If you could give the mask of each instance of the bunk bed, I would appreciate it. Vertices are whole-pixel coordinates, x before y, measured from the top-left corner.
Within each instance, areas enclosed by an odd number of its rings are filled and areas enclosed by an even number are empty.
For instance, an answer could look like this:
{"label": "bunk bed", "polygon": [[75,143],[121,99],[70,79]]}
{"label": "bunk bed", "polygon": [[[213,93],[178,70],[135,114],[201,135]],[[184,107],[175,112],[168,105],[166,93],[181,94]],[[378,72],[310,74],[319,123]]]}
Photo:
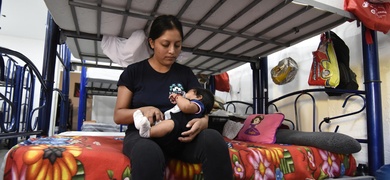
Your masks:
{"label": "bunk bed", "polygon": [[[267,114],[269,102],[266,90],[268,85],[267,66],[267,55],[290,46],[335,27],[345,22],[355,20],[353,15],[338,8],[316,1],[307,0],[245,1],[211,1],[207,0],[191,1],[172,1],[168,0],[144,1],[134,1],[126,0],[113,2],[72,0],[67,1],[59,0],[45,1],[50,12],[48,16],[49,28],[47,35],[47,67],[53,67],[55,47],[58,43],[66,43],[72,53],[79,61],[71,64],[86,67],[97,67],[118,68],[100,49],[102,36],[107,35],[127,38],[136,30],[147,30],[154,17],[160,14],[174,14],[182,21],[184,28],[183,50],[186,58],[179,62],[192,68],[195,74],[215,75],[250,62],[253,72],[253,114]],[[67,177],[78,177],[85,178],[104,177],[120,179],[130,177],[131,167],[129,161],[121,152],[121,140],[123,134],[95,134],[91,136],[75,132],[43,138],[31,139],[15,146],[10,152],[6,161],[5,179],[29,176],[36,177],[54,169],[65,168],[62,174],[51,174]],[[307,146],[295,146],[275,144],[260,144],[226,139],[231,157],[236,179],[245,179],[254,178],[253,173],[262,168],[250,165],[254,157],[274,174],[273,178],[281,178],[290,179],[308,177],[317,178],[338,177],[344,175],[353,175],[356,169],[356,163],[352,154],[338,154]],[[369,46],[362,37],[365,73],[367,108],[369,171],[370,176],[383,164],[383,134],[377,130],[382,128],[377,50],[374,44]],[[167,167],[166,179],[176,178],[183,179],[202,178],[200,164],[190,164],[171,159]],[[305,165],[294,166],[293,157],[299,157],[307,160]],[[320,167],[330,160],[335,164],[324,171]],[[368,30],[376,40],[376,33],[362,26],[362,34]],[[50,152],[51,160],[43,158],[44,152]],[[38,172],[34,167],[44,167]],[[54,155],[61,150],[61,156]],[[32,157],[26,159],[17,157]],[[337,171],[329,170],[335,167]],[[106,155],[114,158],[107,159]],[[95,163],[100,161],[105,163]]]}
{"label": "bunk bed", "polygon": [[[92,113],[91,117],[94,121],[83,121],[83,119],[86,119],[86,109],[85,111],[86,104],[83,104],[83,108],[79,109],[81,115],[78,118],[79,125],[82,127],[77,127],[80,131],[101,132],[121,132],[126,130],[128,126],[119,125],[115,124],[111,118],[106,118],[109,116],[105,114],[103,118],[97,116],[103,113],[98,111],[103,111],[113,116],[113,112],[105,111],[103,108],[105,107],[98,107],[103,105],[97,101],[103,97],[117,97],[117,79],[114,80],[110,77],[114,76],[105,75],[105,80],[101,76],[97,77],[90,75],[92,73],[87,73],[87,77],[81,75],[82,80],[80,81],[85,81],[85,88],[81,88],[80,93],[86,93],[86,96],[84,96],[92,99]],[[86,99],[83,99],[82,102],[86,103]],[[107,103],[103,106],[109,106]],[[109,110],[113,110],[112,108]]]}
{"label": "bunk bed", "polygon": [[90,96],[98,95],[105,96],[117,96],[117,84],[116,86],[117,81],[106,79],[93,78],[89,77],[91,78],[87,78],[87,83],[86,87],[87,95]]}

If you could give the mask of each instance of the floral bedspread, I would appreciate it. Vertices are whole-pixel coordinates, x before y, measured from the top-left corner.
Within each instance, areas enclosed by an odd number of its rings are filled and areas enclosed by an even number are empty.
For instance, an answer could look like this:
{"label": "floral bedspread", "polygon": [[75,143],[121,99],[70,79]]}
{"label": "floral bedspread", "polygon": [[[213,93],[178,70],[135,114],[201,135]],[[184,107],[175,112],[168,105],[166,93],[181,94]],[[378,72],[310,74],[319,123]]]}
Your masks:
{"label": "floral bedspread", "polygon": [[[4,180],[13,179],[91,179],[115,179],[120,180],[130,179],[131,171],[131,167],[129,159],[121,153],[123,137],[103,136],[79,136],[67,137],[55,136],[46,138],[30,139],[15,146],[8,152],[4,174]],[[273,144],[259,144],[225,139],[229,148],[231,161],[234,172],[234,179],[241,179],[322,179],[330,177],[338,177],[344,175],[352,176],[356,169],[356,162],[352,155],[335,154],[322,150],[311,147]],[[191,164],[172,159],[167,165],[165,179],[203,179],[201,168],[201,164]]]}

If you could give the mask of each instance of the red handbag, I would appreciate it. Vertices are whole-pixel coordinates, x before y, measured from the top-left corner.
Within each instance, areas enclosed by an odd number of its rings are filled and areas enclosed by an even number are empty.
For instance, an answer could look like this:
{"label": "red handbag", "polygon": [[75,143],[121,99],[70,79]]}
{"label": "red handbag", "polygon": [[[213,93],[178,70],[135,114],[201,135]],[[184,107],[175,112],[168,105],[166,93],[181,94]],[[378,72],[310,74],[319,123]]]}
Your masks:
{"label": "red handbag", "polygon": [[215,80],[215,89],[223,92],[229,92],[230,90],[229,77],[227,72],[225,72],[214,76]]}
{"label": "red handbag", "polygon": [[365,0],[344,0],[344,9],[354,14],[367,28],[385,33],[387,33],[390,29],[390,3],[370,3],[369,1]]}

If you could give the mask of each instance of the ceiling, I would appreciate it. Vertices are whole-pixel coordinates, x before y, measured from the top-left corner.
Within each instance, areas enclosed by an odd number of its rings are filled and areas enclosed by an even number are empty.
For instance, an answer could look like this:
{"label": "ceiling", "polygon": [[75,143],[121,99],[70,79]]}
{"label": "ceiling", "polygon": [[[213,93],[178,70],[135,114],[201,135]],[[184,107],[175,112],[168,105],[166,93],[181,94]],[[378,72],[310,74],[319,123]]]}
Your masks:
{"label": "ceiling", "polygon": [[48,11],[46,6],[43,0],[0,0],[2,3],[0,13],[1,13],[0,20],[0,35],[9,36],[19,37],[32,39],[45,40],[45,32],[47,15]]}
{"label": "ceiling", "polygon": [[[0,20],[0,35],[42,40],[45,40],[46,25],[48,10],[44,0],[0,0],[2,2],[0,12],[1,13]],[[47,2],[58,6],[58,10],[61,12],[70,7],[69,3],[65,0],[47,0]],[[214,66],[221,65],[222,67],[214,71],[207,72],[211,74],[220,72],[225,69],[222,62],[226,63],[231,61],[222,58],[223,61],[215,61],[220,63]],[[283,44],[283,46],[289,46],[295,43],[307,38],[305,34],[302,38],[297,38],[300,40],[294,40],[295,36],[292,40],[285,40],[289,43]],[[210,27],[204,27],[199,25],[195,25],[195,23],[186,23],[188,27],[204,29],[203,30],[210,30]],[[99,88],[97,88],[95,93],[100,93],[100,89],[110,89],[110,82],[108,82],[109,87],[105,87],[104,84],[99,85]],[[200,61],[200,65],[196,64],[193,66],[197,67],[199,72],[205,72],[206,67],[202,69],[201,64],[207,64]],[[85,13],[81,10],[91,11],[91,10],[84,8],[77,7],[79,11],[78,12],[82,14]],[[212,57],[218,60],[227,55],[222,56],[217,53],[216,54],[220,56]],[[60,13],[59,17],[57,13],[58,16],[53,15],[54,19],[57,17],[57,20],[63,17]],[[332,24],[323,28],[326,29],[336,25],[331,23]],[[253,60],[251,60],[241,62],[240,64],[248,62]],[[314,34],[309,31],[307,36]],[[143,1],[135,1],[135,3],[141,3]],[[275,28],[279,31],[284,28]],[[83,25],[88,25],[88,23],[80,23]],[[231,34],[230,30],[229,32],[224,32],[228,34],[227,35]],[[214,15],[211,19],[215,18],[218,16]],[[92,21],[92,18],[88,18],[88,21]],[[271,53],[272,52],[267,52],[262,55]],[[219,29],[214,32],[221,32]],[[334,16],[329,16],[331,20]],[[113,29],[110,25],[108,29]],[[169,9],[175,6],[171,5]],[[209,58],[204,61],[210,61]],[[230,65],[229,69],[230,68],[235,67]],[[222,17],[224,17],[224,14],[222,12]],[[303,16],[303,17],[307,18],[307,15]],[[217,22],[220,20],[217,17]],[[205,53],[210,55],[210,52]],[[236,63],[236,66],[241,65]],[[89,86],[94,87],[94,84]],[[306,0],[299,0],[304,2]],[[244,21],[237,21],[241,23]],[[313,30],[316,31],[322,31],[320,30]],[[282,2],[284,0],[278,0]],[[242,58],[240,55],[238,58]],[[210,2],[206,0],[205,2]],[[231,3],[235,1],[230,1]],[[61,5],[63,3],[66,5]],[[259,12],[256,11],[258,15]],[[95,83],[91,81],[90,83]],[[303,30],[305,29],[302,29],[301,34]],[[113,3],[117,1],[111,2]],[[272,1],[268,1],[268,3]],[[315,26],[312,27],[316,28]],[[191,61],[187,62],[190,63]]]}
{"label": "ceiling", "polygon": [[[45,40],[45,32],[47,16],[48,10],[44,0],[0,0],[2,3],[1,7],[0,26],[0,35],[11,36],[41,40]],[[339,7],[341,2],[337,0]]]}
{"label": "ceiling", "polygon": [[90,67],[102,67],[117,68],[112,57],[108,57],[101,47],[103,35],[127,38],[136,30],[147,30],[154,17],[160,14],[175,14],[183,24],[184,37],[182,51],[189,53],[183,60],[177,62],[192,68],[195,74],[219,74],[249,62],[259,62],[259,57],[263,57],[295,44],[315,35],[319,34],[353,18],[350,14],[340,9],[315,0],[275,0],[271,1],[253,0],[195,0],[180,1],[174,0],[159,0],[137,1],[126,0],[106,1],[76,0],[45,0],[46,4],[54,19],[60,28],[63,35],[67,37],[66,42],[72,53],[78,59],[83,59],[72,63]]}
{"label": "ceiling", "polygon": [[[45,2],[42,0],[0,0],[2,2],[0,12],[0,35],[8,36],[21,37],[35,39],[44,40],[45,36],[45,32],[47,16],[48,11]],[[327,0],[333,3],[340,4],[339,0]],[[28,29],[28,31],[25,30]]]}

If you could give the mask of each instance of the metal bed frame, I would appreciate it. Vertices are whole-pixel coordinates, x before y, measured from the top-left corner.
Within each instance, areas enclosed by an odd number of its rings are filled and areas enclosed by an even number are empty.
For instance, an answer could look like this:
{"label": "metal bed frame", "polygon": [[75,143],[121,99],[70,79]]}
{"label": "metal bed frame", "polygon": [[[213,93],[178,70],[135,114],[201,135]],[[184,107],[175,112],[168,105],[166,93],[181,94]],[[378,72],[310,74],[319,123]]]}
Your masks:
{"label": "metal bed frame", "polygon": [[[3,90],[0,94],[1,107],[0,114],[0,140],[8,140],[8,147],[11,147],[17,143],[19,138],[27,138],[32,135],[40,135],[45,131],[39,118],[33,119],[33,118],[37,111],[41,112],[42,108],[46,107],[45,105],[35,108],[33,107],[35,91],[35,83],[37,77],[41,85],[41,94],[47,94],[47,87],[41,75],[30,59],[18,52],[6,48],[0,47],[0,61],[2,61],[1,65],[2,81],[1,83]],[[44,105],[46,100],[42,99]],[[18,64],[22,62],[26,64]]]}

